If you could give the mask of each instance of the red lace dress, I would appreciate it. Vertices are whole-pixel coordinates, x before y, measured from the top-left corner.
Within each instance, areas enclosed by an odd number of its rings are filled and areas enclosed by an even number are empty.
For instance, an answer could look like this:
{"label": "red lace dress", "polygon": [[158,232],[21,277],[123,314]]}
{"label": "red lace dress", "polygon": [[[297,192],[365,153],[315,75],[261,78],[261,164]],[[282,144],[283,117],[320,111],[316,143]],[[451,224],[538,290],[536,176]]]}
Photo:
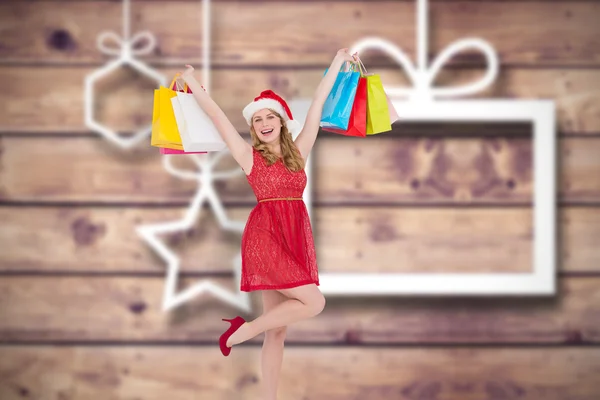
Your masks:
{"label": "red lace dress", "polygon": [[257,199],[258,203],[249,215],[242,237],[241,251],[242,255],[242,268],[240,290],[247,292],[258,290],[290,288],[312,283],[319,285],[317,262],[311,226],[307,210],[301,197],[307,182],[305,171],[292,172],[287,169],[281,159],[271,166],[267,166],[266,161],[258,150],[253,149],[253,166],[247,178]]}

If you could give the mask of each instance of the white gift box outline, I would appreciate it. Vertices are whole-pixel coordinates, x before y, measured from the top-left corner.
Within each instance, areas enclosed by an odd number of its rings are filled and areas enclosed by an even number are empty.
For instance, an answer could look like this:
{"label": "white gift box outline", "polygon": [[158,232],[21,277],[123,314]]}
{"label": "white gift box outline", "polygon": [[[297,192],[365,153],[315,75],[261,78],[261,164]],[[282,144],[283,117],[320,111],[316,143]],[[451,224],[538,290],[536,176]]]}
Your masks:
{"label": "white gift box outline", "polygon": [[[492,83],[498,74],[498,60],[492,45],[480,39],[461,39],[446,47],[433,62],[431,67],[427,67],[427,0],[417,0],[417,50],[418,66],[414,67],[403,51],[388,41],[374,36],[362,39],[351,47],[350,54],[371,48],[383,50],[403,67],[413,85],[411,88],[384,88],[399,115],[399,121],[428,122],[434,121],[511,122],[531,122],[533,129],[533,170],[534,184],[533,207],[534,249],[532,273],[323,273],[319,273],[321,290],[326,295],[369,296],[410,295],[556,295],[556,143],[555,132],[556,110],[554,100],[508,100],[488,99],[466,100],[437,100],[437,98],[462,96],[478,92]],[[472,47],[482,52],[487,62],[487,71],[479,81],[458,87],[432,88],[435,77],[446,62],[459,52]],[[294,113],[302,124],[306,118],[307,100],[292,102]],[[311,189],[310,179],[304,194],[306,200],[310,201]]]}

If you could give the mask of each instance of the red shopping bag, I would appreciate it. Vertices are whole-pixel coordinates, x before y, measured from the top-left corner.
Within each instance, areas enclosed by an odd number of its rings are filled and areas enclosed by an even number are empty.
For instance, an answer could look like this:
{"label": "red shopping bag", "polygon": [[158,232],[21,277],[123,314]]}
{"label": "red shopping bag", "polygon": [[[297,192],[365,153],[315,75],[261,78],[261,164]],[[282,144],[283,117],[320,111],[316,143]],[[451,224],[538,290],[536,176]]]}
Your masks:
{"label": "red shopping bag", "polygon": [[355,98],[349,121],[347,130],[336,129],[336,128],[323,127],[322,130],[347,136],[366,137],[367,119],[367,82],[365,77],[361,76],[358,82]]}

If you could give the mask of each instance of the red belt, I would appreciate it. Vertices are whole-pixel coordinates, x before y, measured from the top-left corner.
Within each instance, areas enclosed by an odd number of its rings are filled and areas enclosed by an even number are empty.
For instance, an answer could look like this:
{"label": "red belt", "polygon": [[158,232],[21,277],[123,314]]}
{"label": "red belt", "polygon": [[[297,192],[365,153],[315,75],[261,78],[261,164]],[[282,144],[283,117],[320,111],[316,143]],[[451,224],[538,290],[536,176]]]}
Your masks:
{"label": "red belt", "polygon": [[258,201],[260,202],[268,201],[285,200],[303,200],[303,198],[287,197],[285,198],[272,198],[262,199]]}

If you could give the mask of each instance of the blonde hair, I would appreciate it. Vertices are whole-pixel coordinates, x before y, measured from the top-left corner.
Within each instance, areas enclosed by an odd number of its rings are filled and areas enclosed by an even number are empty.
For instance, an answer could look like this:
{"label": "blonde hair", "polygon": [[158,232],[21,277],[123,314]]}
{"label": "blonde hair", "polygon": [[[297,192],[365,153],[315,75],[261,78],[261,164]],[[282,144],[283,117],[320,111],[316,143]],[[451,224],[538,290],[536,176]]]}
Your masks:
{"label": "blonde hair", "polygon": [[[282,124],[280,136],[280,143],[283,162],[287,169],[294,172],[300,171],[304,169],[305,163],[301,155],[294,142],[291,134],[288,130],[285,121],[280,114],[273,110],[269,109],[271,111],[279,118]],[[267,161],[267,165],[273,165],[279,158],[277,155],[270,151],[266,143],[262,142],[257,135],[252,124],[250,128],[253,146]]]}

